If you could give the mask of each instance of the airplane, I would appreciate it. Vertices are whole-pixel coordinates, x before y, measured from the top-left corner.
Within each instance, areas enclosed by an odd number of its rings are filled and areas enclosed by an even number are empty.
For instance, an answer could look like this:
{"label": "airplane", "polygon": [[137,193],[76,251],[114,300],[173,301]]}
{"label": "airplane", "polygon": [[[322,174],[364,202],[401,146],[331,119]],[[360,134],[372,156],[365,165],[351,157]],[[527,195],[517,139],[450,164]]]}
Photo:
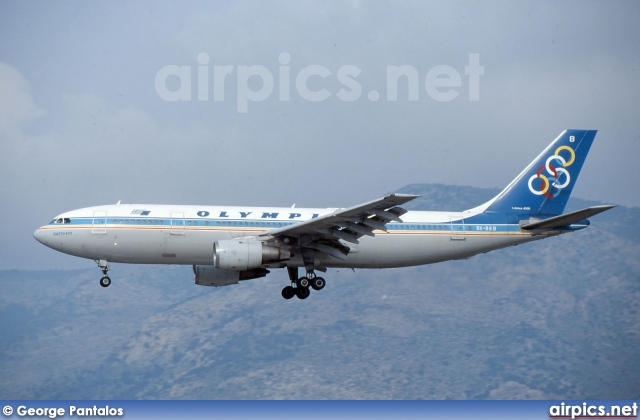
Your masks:
{"label": "airplane", "polygon": [[[63,213],[35,231],[34,236],[41,243],[60,252],[96,261],[103,274],[99,284],[107,288],[111,283],[108,263],[161,264],[193,265],[195,284],[205,286],[225,286],[266,276],[270,269],[287,268],[290,283],[280,292],[285,299],[310,297],[310,289],[322,290],[326,283],[315,271],[326,272],[327,268],[391,268],[413,266],[467,258],[477,254],[576,231],[587,227],[591,223],[586,219],[616,206],[602,205],[562,214],[596,134],[597,130],[565,130],[510,183],[496,197],[477,207],[459,212],[409,211],[401,206],[420,196],[396,193],[348,208],[283,208],[189,205],[118,204],[84,208]],[[306,275],[299,276],[299,268],[306,269]]]}

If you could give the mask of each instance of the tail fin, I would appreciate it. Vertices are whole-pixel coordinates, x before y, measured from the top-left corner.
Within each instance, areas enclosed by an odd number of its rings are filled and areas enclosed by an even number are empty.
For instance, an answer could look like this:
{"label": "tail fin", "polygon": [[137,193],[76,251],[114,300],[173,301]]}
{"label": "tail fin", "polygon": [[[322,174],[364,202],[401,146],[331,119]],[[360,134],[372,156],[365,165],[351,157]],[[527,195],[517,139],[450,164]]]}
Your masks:
{"label": "tail fin", "polygon": [[558,215],[562,214],[596,134],[597,130],[567,130],[562,133],[497,196],[481,207],[485,207],[485,212],[494,213],[505,213],[534,216],[539,215]]}

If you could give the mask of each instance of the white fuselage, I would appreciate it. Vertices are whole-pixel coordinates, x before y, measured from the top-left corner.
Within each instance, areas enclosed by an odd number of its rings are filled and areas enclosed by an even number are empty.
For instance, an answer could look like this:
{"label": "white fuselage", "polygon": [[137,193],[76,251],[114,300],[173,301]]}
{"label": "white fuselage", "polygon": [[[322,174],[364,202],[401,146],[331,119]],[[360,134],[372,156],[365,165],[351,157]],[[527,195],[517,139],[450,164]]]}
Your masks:
{"label": "white fuselage", "polygon": [[[86,208],[64,213],[35,232],[36,239],[49,247],[68,254],[89,259],[127,263],[209,265],[213,264],[213,245],[215,241],[256,236],[275,229],[328,214],[337,209],[320,209],[145,205],[112,205]],[[316,258],[316,266],[359,268],[386,268],[419,265],[464,258],[481,253],[546,237],[550,234],[534,235],[528,231],[521,230],[517,224],[492,224],[473,222],[474,212],[443,212],[411,211],[401,216],[402,222],[391,222],[386,225],[387,231],[376,229],[374,237],[364,236],[359,239],[359,244],[343,243],[351,249],[345,260],[325,255]],[[297,267],[304,266],[301,256],[295,254],[285,265]]]}

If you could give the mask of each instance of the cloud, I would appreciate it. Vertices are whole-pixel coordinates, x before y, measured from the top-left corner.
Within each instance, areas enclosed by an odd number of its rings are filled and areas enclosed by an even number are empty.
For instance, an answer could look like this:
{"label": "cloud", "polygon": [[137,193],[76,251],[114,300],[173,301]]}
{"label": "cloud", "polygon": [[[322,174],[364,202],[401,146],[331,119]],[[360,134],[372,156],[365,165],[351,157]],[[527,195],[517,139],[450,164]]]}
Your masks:
{"label": "cloud", "polygon": [[34,102],[31,93],[31,88],[28,82],[21,72],[6,63],[0,62],[0,136],[12,139],[23,137],[23,126],[32,120],[44,115],[44,111],[38,108]]}

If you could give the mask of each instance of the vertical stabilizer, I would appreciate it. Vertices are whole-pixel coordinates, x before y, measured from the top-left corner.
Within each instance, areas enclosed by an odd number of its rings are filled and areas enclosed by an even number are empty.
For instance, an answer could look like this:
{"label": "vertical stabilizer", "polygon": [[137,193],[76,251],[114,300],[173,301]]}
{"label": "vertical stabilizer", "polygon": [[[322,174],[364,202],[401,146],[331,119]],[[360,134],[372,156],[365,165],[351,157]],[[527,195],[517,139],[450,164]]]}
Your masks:
{"label": "vertical stabilizer", "polygon": [[596,134],[597,130],[567,130],[562,133],[499,194],[483,206],[486,213],[500,213],[519,214],[532,216],[543,215],[557,215],[562,214]]}

